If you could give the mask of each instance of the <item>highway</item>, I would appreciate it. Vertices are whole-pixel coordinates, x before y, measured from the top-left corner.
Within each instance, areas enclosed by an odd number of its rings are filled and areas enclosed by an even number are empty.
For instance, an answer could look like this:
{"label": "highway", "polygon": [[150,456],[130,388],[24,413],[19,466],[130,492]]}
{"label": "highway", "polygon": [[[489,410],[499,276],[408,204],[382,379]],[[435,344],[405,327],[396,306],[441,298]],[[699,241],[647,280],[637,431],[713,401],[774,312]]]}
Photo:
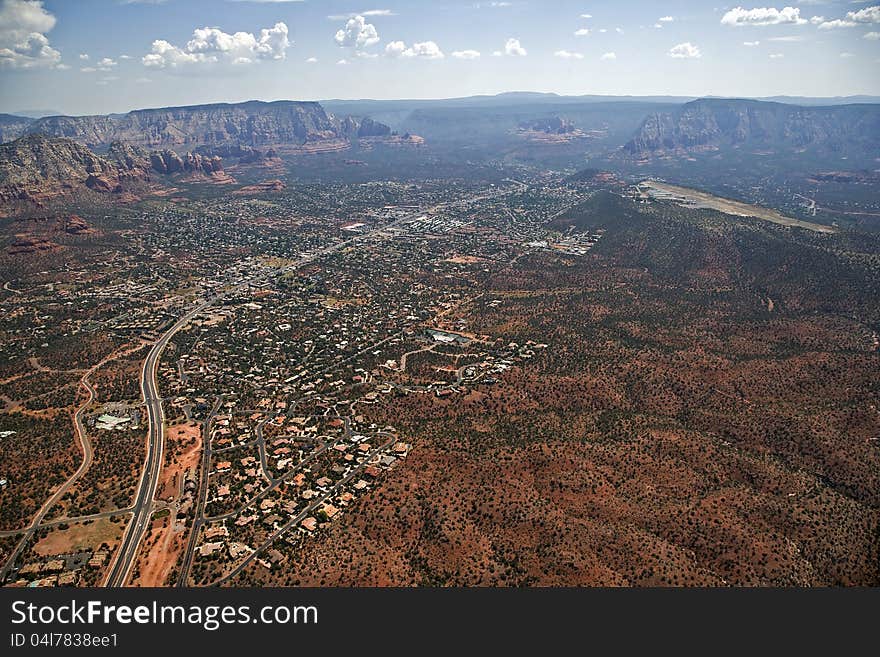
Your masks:
{"label": "highway", "polygon": [[120,587],[125,585],[136,559],[138,549],[151,522],[153,503],[164,456],[164,415],[161,398],[158,393],[157,370],[161,355],[170,340],[197,315],[211,304],[206,300],[189,311],[164,333],[151,349],[142,366],[140,386],[147,410],[149,424],[147,454],[133,509],[133,517],[126,529],[120,547],[116,552],[115,557],[105,582],[106,587]]}

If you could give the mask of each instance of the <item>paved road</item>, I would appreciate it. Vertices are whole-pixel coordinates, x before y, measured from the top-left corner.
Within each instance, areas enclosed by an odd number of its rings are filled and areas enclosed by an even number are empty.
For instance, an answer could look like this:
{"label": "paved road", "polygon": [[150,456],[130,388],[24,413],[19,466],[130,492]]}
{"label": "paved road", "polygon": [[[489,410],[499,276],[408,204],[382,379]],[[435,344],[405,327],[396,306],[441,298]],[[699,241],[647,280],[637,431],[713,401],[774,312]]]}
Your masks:
{"label": "paved road", "polygon": [[397,437],[392,437],[381,445],[370,452],[361,464],[355,467],[338,482],[326,493],[318,498],[298,514],[273,533],[259,546],[229,573],[214,582],[210,586],[219,586],[230,580],[239,574],[261,553],[270,547],[272,543],[311,514],[316,509],[335,495],[356,476],[360,475],[367,466],[372,458],[384,450],[395,441]]}
{"label": "paved road", "polygon": [[189,311],[170,327],[152,347],[143,364],[141,374],[141,390],[147,409],[149,426],[147,454],[133,509],[133,517],[126,530],[105,582],[105,586],[112,587],[124,586],[130,574],[141,542],[150,525],[154,499],[164,455],[164,415],[161,398],[158,393],[157,370],[161,355],[170,340],[196,316],[208,307],[211,303],[206,301],[201,303]]}
{"label": "paved road", "polygon": [[[13,568],[24,547],[29,543],[34,533],[39,529],[48,513],[72,487],[76,482],[89,468],[93,459],[93,449],[82,421],[83,415],[96,396],[96,391],[88,381],[88,377],[106,361],[106,359],[85,373],[79,381],[85,387],[88,393],[88,399],[80,405],[74,415],[75,430],[83,452],[83,460],[75,473],[56,490],[43,505],[33,519],[30,525],[22,530],[23,534],[15,549],[0,571],[0,582],[4,582]],[[13,532],[13,535],[20,532]]]}
{"label": "paved road", "polygon": [[205,420],[202,437],[202,457],[196,502],[194,506],[194,520],[190,530],[177,582],[177,588],[186,587],[194,556],[195,544],[199,537],[201,527],[204,523],[204,509],[207,498],[208,477],[212,455],[211,438],[211,428],[216,414],[222,402],[222,398],[218,398],[215,402],[209,415]]}

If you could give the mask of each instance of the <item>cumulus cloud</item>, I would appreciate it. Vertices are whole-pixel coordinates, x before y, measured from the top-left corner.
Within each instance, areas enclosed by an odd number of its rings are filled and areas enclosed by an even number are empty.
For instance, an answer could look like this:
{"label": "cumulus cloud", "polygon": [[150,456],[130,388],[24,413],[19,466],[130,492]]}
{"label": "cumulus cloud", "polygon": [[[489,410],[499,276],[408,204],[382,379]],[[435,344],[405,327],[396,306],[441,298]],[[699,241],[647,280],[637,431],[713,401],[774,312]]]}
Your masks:
{"label": "cumulus cloud", "polygon": [[291,44],[288,38],[288,26],[280,21],[271,28],[265,28],[261,30],[259,37],[247,32],[226,33],[218,28],[212,27],[197,28],[193,33],[192,38],[182,47],[176,46],[165,40],[155,40],[152,45],[151,52],[142,58],[142,62],[145,66],[155,68],[176,68],[180,66],[192,64],[226,62],[238,65],[249,64],[262,60],[283,60],[286,56],[286,50]]}
{"label": "cumulus cloud", "polygon": [[56,25],[56,17],[44,9],[42,0],[2,0],[0,7],[0,67],[18,68],[61,67],[61,53],[52,47],[46,34]]}
{"label": "cumulus cloud", "polygon": [[771,59],[780,59],[784,58],[784,54],[780,53],[773,53],[769,55],[770,60]]}
{"label": "cumulus cloud", "polygon": [[580,28],[574,32],[575,37],[576,36],[587,36],[590,34],[591,30],[588,28]]}
{"label": "cumulus cloud", "polygon": [[381,40],[374,25],[367,23],[363,15],[356,15],[348,20],[343,28],[339,29],[336,33],[334,39],[339,46],[360,49],[374,45]]}
{"label": "cumulus cloud", "polygon": [[866,33],[863,37],[864,39],[876,41],[880,40],[880,32],[879,32],[874,31]]}
{"label": "cumulus cloud", "polygon": [[505,44],[504,51],[507,56],[526,56],[527,52],[525,48],[522,47],[520,41],[515,38],[508,38]]}
{"label": "cumulus cloud", "polygon": [[658,19],[659,24],[660,23],[669,23],[674,21],[674,17],[670,16],[663,16]]}
{"label": "cumulus cloud", "polygon": [[851,11],[846,14],[845,18],[826,21],[819,24],[819,29],[826,29],[847,28],[870,24],[880,24],[880,5],[863,8],[857,11]]}
{"label": "cumulus cloud", "polygon": [[807,24],[806,20],[800,17],[800,9],[788,6],[780,10],[772,7],[748,9],[739,6],[725,13],[721,20],[721,24],[732,26],[763,26],[789,24],[798,25]]}
{"label": "cumulus cloud", "polygon": [[89,73],[100,71],[105,72],[111,71],[118,63],[111,58],[107,58],[105,57],[100,60],[93,66],[84,67],[80,69],[82,72]]}
{"label": "cumulus cloud", "polygon": [[600,58],[601,61],[613,61],[617,59],[617,56],[615,52],[605,52]]}
{"label": "cumulus cloud", "polygon": [[310,57],[305,60],[307,62],[305,63],[313,64],[318,62],[318,59],[315,57]]}
{"label": "cumulus cloud", "polygon": [[479,51],[470,49],[465,50],[457,51],[452,52],[452,57],[459,59],[471,60],[480,58],[481,54]]}
{"label": "cumulus cloud", "polygon": [[387,56],[394,58],[412,58],[435,59],[440,59],[444,58],[443,52],[435,42],[431,41],[413,43],[409,48],[403,41],[394,41],[386,45],[385,51]]}
{"label": "cumulus cloud", "polygon": [[568,51],[569,50],[559,50],[554,52],[554,56],[563,59],[575,59],[580,60],[584,57],[581,53]]}
{"label": "cumulus cloud", "polygon": [[668,52],[668,56],[678,59],[685,59],[690,58],[694,59],[699,58],[702,56],[698,47],[690,42],[685,42],[673,46]]}
{"label": "cumulus cloud", "polygon": [[847,19],[851,20],[858,23],[876,24],[880,24],[880,5],[875,5],[853,12],[848,12]]}
{"label": "cumulus cloud", "polygon": [[755,47],[759,45],[760,45],[760,41],[747,41],[743,42],[743,45],[747,47]]}

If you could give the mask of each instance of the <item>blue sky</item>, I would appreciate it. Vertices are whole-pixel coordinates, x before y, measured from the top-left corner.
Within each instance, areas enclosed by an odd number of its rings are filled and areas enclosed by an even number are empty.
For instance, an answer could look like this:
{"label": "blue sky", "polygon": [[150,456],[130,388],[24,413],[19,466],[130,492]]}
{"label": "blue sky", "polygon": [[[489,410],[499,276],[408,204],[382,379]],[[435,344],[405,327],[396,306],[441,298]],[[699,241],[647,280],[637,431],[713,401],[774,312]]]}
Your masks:
{"label": "blue sky", "polygon": [[522,90],[578,94],[770,96],[789,95],[827,96],[880,93],[880,6],[877,1],[819,0],[720,4],[714,0],[617,1],[613,0],[529,0],[489,1],[445,0],[357,2],[338,0],[0,0],[0,111],[51,110],[77,114],[127,111],[132,108],[253,99],[406,98],[439,98]]}

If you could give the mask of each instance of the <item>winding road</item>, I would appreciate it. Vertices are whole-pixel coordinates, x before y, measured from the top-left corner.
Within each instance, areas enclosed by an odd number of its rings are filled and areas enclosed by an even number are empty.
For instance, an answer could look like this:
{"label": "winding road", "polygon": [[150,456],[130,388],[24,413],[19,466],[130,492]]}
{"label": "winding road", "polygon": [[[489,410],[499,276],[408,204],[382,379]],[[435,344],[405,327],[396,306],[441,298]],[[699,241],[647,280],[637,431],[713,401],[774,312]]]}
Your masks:
{"label": "winding road", "polygon": [[13,568],[17,559],[34,534],[42,525],[47,514],[61,499],[90,467],[93,459],[93,449],[82,421],[83,415],[88,407],[92,404],[96,396],[96,391],[88,381],[90,375],[106,362],[105,360],[93,367],[81,377],[80,384],[85,387],[88,393],[88,398],[77,409],[74,415],[74,421],[76,432],[83,454],[83,459],[79,467],[72,476],[63,483],[46,501],[34,517],[30,525],[22,530],[23,534],[16,547],[0,571],[0,582],[4,582]]}

